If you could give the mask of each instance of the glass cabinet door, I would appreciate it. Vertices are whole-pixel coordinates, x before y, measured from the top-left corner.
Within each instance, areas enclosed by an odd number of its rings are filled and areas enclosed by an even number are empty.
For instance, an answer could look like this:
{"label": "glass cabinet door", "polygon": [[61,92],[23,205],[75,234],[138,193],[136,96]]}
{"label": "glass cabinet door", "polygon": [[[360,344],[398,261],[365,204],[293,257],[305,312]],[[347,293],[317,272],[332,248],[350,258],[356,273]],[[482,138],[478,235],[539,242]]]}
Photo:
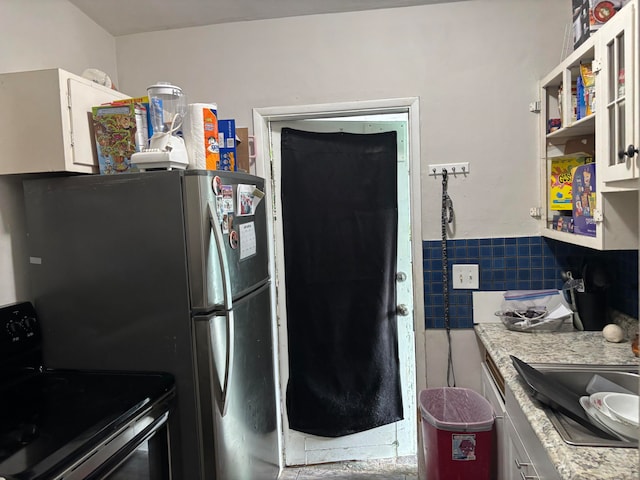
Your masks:
{"label": "glass cabinet door", "polygon": [[[638,176],[636,165],[637,154],[633,150],[637,148],[637,142],[634,138],[634,97],[635,93],[634,66],[634,51],[636,47],[633,43],[634,13],[634,5],[628,5],[628,7],[620,11],[599,30],[600,42],[599,46],[601,65],[598,81],[602,87],[599,91],[601,95],[597,102],[597,114],[601,133],[596,158],[600,167],[599,171],[604,182],[632,179]],[[629,145],[633,146],[629,152]]]}

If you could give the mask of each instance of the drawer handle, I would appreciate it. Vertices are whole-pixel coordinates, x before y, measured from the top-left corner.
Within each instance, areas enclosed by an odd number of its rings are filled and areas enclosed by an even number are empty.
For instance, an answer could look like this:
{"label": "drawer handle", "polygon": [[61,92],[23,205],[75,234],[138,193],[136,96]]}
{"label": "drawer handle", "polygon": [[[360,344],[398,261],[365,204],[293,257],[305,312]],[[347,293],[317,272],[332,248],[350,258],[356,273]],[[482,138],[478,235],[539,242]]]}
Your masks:
{"label": "drawer handle", "polygon": [[531,463],[521,462],[516,458],[517,459],[514,459],[516,465],[518,469],[522,469],[524,467],[528,467],[532,465]]}
{"label": "drawer handle", "polygon": [[539,480],[539,477],[537,476],[527,476],[523,473],[525,472],[520,472],[522,480]]}

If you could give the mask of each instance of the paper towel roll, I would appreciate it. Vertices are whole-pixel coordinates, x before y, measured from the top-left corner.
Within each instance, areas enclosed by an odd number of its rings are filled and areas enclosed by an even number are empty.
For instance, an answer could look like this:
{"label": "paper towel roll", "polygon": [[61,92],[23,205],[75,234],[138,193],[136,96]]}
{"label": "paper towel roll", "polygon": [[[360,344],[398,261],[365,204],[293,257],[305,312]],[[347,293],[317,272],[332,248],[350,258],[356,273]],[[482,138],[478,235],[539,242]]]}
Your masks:
{"label": "paper towel roll", "polygon": [[198,169],[217,170],[219,162],[218,129],[217,108],[216,104],[195,103],[188,105],[188,111],[183,134],[189,159],[189,169]]}

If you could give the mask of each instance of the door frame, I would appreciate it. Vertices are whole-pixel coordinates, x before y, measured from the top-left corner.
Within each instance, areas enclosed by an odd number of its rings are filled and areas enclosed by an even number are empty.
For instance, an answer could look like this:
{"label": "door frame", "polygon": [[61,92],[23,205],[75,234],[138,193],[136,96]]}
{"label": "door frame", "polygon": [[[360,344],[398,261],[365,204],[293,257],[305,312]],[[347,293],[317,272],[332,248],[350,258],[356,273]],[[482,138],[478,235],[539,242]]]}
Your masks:
{"label": "door frame", "polygon": [[[414,309],[414,326],[416,393],[426,387],[426,355],[424,337],[424,306],[422,238],[420,131],[419,97],[400,98],[321,104],[253,108],[254,145],[256,157],[255,166],[255,174],[265,178],[265,199],[272,199],[272,188],[270,123],[274,122],[384,114],[408,113],[409,160],[411,224],[411,244]],[[276,379],[279,385],[280,374],[277,342],[278,336],[276,287],[272,280],[271,301],[273,315],[272,330],[274,341],[274,367],[276,371]],[[266,207],[270,259],[274,258],[275,252],[273,225],[273,205],[267,200]],[[282,409],[278,417],[280,464],[284,466],[282,446]],[[276,279],[275,263],[271,259],[269,265],[270,277]],[[277,403],[283,408],[283,393],[277,388]],[[418,458],[422,447],[419,433],[418,438]]]}

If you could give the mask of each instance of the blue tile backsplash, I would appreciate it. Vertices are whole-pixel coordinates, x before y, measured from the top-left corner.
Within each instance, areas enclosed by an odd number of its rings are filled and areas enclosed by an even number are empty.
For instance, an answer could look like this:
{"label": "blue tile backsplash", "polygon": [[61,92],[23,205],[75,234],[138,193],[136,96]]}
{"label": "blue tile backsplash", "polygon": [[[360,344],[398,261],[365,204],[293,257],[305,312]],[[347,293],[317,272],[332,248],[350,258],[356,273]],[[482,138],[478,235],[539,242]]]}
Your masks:
{"label": "blue tile backsplash", "polygon": [[[479,264],[479,290],[491,291],[562,288],[563,282],[561,272],[570,270],[576,278],[580,278],[583,264],[592,259],[604,262],[608,267],[613,286],[608,291],[609,306],[634,318],[638,318],[638,250],[601,252],[537,236],[527,237],[453,240],[447,240],[449,287],[449,315],[451,328],[469,328],[473,327],[472,308],[472,290],[453,290],[451,269],[453,264]],[[441,240],[423,242],[424,295],[425,307],[425,328],[444,328],[444,313]]]}

